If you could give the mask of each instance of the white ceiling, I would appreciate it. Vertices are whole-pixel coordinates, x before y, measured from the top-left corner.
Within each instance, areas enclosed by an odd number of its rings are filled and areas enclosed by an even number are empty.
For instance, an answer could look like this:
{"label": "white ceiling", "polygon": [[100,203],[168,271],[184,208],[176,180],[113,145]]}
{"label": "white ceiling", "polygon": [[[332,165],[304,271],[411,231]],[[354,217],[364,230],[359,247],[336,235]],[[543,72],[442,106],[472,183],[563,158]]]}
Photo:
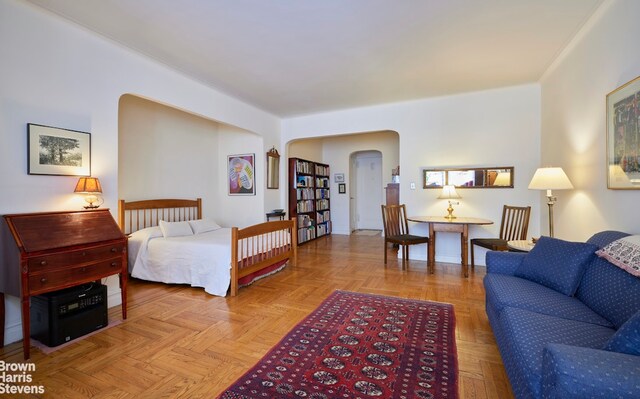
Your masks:
{"label": "white ceiling", "polygon": [[528,83],[537,81],[603,0],[179,0],[28,0],[165,64],[204,83],[279,116],[290,116],[337,109],[400,101]]}

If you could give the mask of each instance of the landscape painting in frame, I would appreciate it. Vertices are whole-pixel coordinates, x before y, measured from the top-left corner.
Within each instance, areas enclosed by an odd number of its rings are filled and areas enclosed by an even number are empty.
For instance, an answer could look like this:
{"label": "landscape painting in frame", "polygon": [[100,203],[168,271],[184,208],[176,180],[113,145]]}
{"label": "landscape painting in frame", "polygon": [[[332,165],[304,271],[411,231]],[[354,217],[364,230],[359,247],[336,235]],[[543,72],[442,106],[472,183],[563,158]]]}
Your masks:
{"label": "landscape painting in frame", "polygon": [[28,175],[56,175],[79,176],[91,176],[91,137],[90,133],[83,132],[29,123],[27,127],[28,133]]}
{"label": "landscape painting in frame", "polygon": [[640,76],[620,87],[607,95],[607,159],[608,189],[640,189]]}
{"label": "landscape painting in frame", "polygon": [[228,156],[228,173],[229,195],[255,195],[255,171],[254,167],[255,163],[255,158],[254,154],[241,154],[239,155],[232,155]]}

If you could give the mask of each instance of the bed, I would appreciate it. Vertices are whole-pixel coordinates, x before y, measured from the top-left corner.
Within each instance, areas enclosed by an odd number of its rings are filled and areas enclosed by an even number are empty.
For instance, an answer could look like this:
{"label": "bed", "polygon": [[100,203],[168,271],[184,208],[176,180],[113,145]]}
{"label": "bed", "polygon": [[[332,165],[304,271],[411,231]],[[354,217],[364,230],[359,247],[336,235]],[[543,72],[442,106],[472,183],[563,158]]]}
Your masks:
{"label": "bed", "polygon": [[120,199],[118,210],[118,220],[121,231],[129,237],[129,271],[133,277],[167,283],[187,284],[205,288],[206,292],[214,295],[225,296],[229,287],[231,296],[237,296],[239,287],[248,285],[258,279],[277,272],[288,264],[294,267],[297,259],[297,238],[295,220],[272,221],[241,228],[218,228],[187,236],[167,236],[160,232],[160,227],[183,225],[187,221],[195,230],[198,222],[202,225],[206,220],[202,218],[202,199],[158,199],[126,202]]}

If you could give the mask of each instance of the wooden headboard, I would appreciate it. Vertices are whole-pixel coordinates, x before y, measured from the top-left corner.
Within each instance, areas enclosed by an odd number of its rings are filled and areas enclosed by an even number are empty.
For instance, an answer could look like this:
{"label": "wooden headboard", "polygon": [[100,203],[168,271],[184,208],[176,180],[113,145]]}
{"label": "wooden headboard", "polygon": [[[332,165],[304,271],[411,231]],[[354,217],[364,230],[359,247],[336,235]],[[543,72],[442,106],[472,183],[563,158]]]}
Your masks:
{"label": "wooden headboard", "polygon": [[194,200],[180,199],[158,199],[127,202],[124,200],[119,200],[118,213],[118,223],[121,229],[124,234],[130,234],[141,229],[149,227],[157,226],[160,220],[169,222],[193,220],[202,218],[202,201],[200,197]]}

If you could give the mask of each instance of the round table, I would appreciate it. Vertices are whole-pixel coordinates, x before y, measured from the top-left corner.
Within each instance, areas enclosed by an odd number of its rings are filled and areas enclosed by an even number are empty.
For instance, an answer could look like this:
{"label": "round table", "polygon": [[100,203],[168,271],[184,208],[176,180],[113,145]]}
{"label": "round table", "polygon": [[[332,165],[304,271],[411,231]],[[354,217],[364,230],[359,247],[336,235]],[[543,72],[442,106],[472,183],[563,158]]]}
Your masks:
{"label": "round table", "polygon": [[451,219],[443,216],[413,216],[406,219],[418,223],[427,223],[429,228],[428,261],[427,265],[430,273],[434,273],[435,264],[436,232],[452,232],[461,234],[461,260],[464,277],[468,277],[468,231],[469,225],[489,225],[494,223],[491,220],[471,217],[456,217]]}

